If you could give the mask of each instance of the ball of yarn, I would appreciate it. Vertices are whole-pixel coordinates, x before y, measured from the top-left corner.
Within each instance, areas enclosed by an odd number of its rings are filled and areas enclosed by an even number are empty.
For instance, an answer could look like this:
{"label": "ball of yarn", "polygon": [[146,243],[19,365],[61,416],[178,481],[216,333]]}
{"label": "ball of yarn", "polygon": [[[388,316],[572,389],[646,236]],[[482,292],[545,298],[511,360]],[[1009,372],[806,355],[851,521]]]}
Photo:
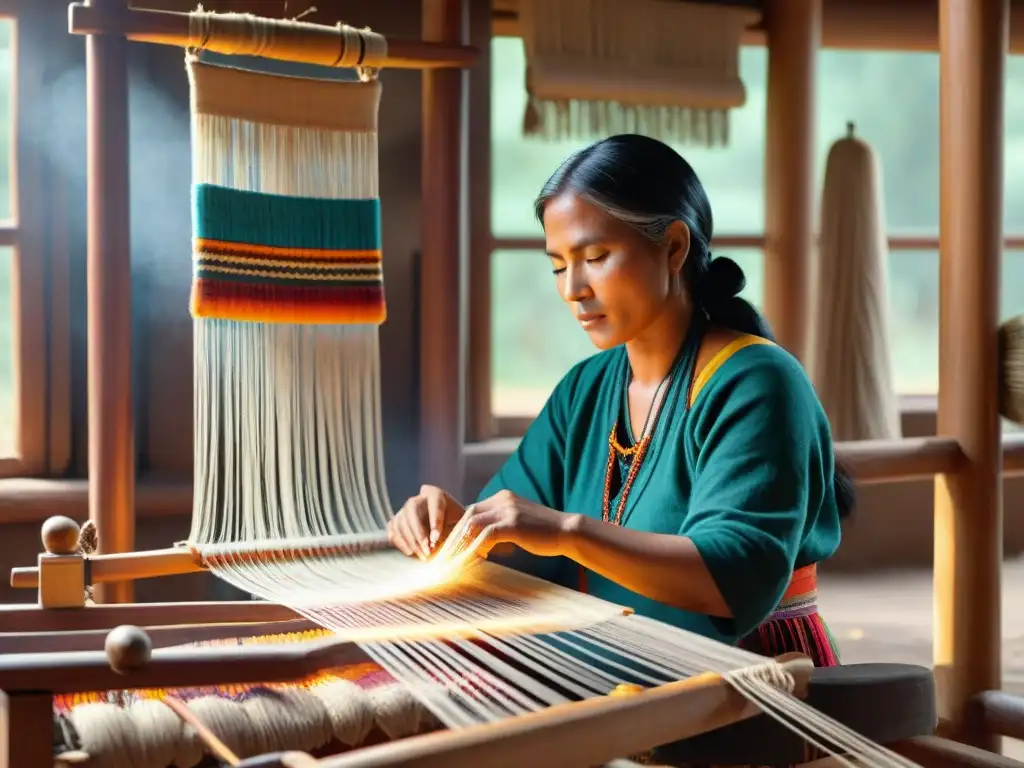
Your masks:
{"label": "ball of yarn", "polygon": [[194,768],[203,761],[205,754],[205,747],[195,730],[183,723],[174,749],[174,754],[170,762],[171,768]]}
{"label": "ball of yarn", "polygon": [[248,698],[242,703],[253,729],[251,736],[256,755],[260,754],[292,749],[309,751],[330,742],[332,732],[326,710],[321,701],[303,689],[284,689],[264,692]]}
{"label": "ball of yarn", "polygon": [[[240,700],[211,695],[189,701],[185,705],[232,751],[242,758],[288,750],[314,751],[334,741],[351,748],[363,745],[375,726],[390,739],[402,738],[438,728],[439,722],[403,685],[382,685],[366,690],[344,678],[330,678],[308,688],[285,688],[255,692]],[[158,699],[138,699],[123,707],[112,703],[87,703],[74,708],[66,718],[79,748],[90,756],[90,768],[194,768],[205,760],[206,748],[194,730]]]}
{"label": "ball of yarn", "polygon": [[[199,721],[213,733],[233,752],[241,759],[259,754],[259,747],[257,739],[254,735],[255,730],[246,710],[240,702],[214,696],[205,696],[187,703],[188,708],[195,714]],[[191,727],[186,725],[186,729],[192,731]]]}
{"label": "ball of yarn", "polygon": [[142,762],[138,768],[146,768],[160,766],[165,767],[171,765],[183,736],[184,725],[180,718],[169,708],[159,700],[143,699],[132,703],[126,708],[126,712],[133,721],[140,741],[140,750]]}
{"label": "ball of yarn", "polygon": [[82,750],[90,755],[90,767],[95,768],[142,768],[144,756],[136,723],[127,711],[116,705],[103,702],[93,702],[76,707],[71,713],[70,718],[80,738]]}
{"label": "ball of yarn", "polygon": [[430,719],[424,707],[410,692],[404,685],[380,685],[369,690],[368,694],[374,713],[377,726],[390,739],[400,739],[424,732]]}
{"label": "ball of yarn", "polygon": [[337,678],[311,686],[310,691],[323,705],[335,740],[348,747],[356,747],[363,744],[374,725],[374,712],[372,704],[366,692],[353,682],[342,678]]}

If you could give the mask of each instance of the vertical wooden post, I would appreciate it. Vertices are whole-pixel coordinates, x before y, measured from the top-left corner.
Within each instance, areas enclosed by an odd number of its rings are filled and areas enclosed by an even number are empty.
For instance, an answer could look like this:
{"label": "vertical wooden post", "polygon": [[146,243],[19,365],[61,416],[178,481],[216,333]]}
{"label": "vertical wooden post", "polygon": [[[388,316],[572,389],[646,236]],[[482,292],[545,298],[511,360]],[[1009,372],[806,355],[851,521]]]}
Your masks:
{"label": "vertical wooden post", "polygon": [[491,130],[491,50],[493,19],[491,0],[472,0],[470,12],[470,27],[469,42],[480,50],[480,56],[469,73],[468,155],[467,190],[473,191],[467,202],[469,222],[468,283],[467,423],[466,436],[469,441],[487,440],[493,435],[491,356],[492,331],[491,267],[493,244],[492,225]]}
{"label": "vertical wooden post", "polygon": [[[423,205],[420,316],[420,374],[421,378],[420,475],[422,482],[440,486],[458,498],[463,491],[464,381],[462,318],[463,305],[465,172],[466,117],[465,88],[467,73],[458,68],[425,70],[422,77],[422,197]],[[468,34],[468,0],[423,0],[423,39],[430,41],[463,42]]]}
{"label": "vertical wooden post", "polygon": [[1001,432],[997,399],[997,326],[999,317],[1003,195],[1003,101],[1009,13],[1007,0],[940,0],[940,361],[938,435],[957,438],[967,460],[959,472],[937,476],[935,488],[935,618],[934,655],[941,718],[949,722],[952,737],[993,751],[999,743],[968,721],[966,704],[971,695],[1001,686],[1001,569],[1002,565]]}
{"label": "vertical wooden post", "polygon": [[[101,553],[128,552],[134,548],[134,451],[132,413],[131,324],[131,290],[128,163],[128,79],[127,40],[117,35],[88,35],[86,43],[87,117],[87,283],[89,483],[89,517],[97,524]],[[93,595],[99,602],[130,602],[133,592],[131,582],[98,586]],[[112,13],[127,8],[126,0],[91,0],[91,5]]]}
{"label": "vertical wooden post", "polygon": [[764,7],[768,54],[765,181],[766,185],[765,312],[779,342],[804,363],[808,333],[810,279],[815,240],[815,117],[817,58],[821,32],[821,0],[769,0]]}
{"label": "vertical wooden post", "polygon": [[11,695],[0,692],[0,768],[33,768],[53,765],[53,696],[46,693],[22,693]]}

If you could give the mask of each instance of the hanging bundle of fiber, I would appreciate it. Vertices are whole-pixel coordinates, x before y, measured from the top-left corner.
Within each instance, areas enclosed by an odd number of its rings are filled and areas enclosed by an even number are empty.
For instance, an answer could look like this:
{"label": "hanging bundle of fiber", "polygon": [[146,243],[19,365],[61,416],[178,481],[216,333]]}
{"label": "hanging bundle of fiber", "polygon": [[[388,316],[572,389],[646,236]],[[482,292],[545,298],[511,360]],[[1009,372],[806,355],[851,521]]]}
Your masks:
{"label": "hanging bundle of fiber", "polygon": [[888,326],[887,263],[888,254],[878,161],[870,145],[853,135],[852,125],[847,136],[834,143],[828,156],[821,209],[821,229],[818,253],[816,303],[813,314],[810,368],[813,381],[827,413],[836,440],[895,439],[900,437],[899,407],[893,381]]}
{"label": "hanging bundle of fiber", "polygon": [[728,144],[729,110],[744,105],[747,96],[739,74],[739,49],[744,31],[758,19],[758,12],[738,4],[652,0],[519,0],[519,21],[526,53],[528,101],[524,121],[524,134],[550,139],[574,138],[593,141],[621,131],[642,133],[670,142],[711,146]]}
{"label": "hanging bundle of fiber", "polygon": [[380,434],[378,326],[385,320],[377,156],[377,121],[381,87],[374,78],[351,82],[278,76],[207,64],[191,56],[187,63],[191,86],[193,161],[193,282],[191,302],[195,343],[195,504],[191,542],[250,541],[381,529],[392,512],[384,484]]}

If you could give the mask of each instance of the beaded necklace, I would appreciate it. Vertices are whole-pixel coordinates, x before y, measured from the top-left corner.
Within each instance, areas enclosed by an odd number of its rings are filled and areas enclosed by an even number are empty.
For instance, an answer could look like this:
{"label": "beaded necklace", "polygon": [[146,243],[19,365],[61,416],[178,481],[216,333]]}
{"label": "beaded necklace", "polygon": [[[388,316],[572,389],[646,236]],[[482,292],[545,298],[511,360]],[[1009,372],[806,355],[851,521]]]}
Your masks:
{"label": "beaded necklace", "polygon": [[[691,346],[691,339],[686,339],[668,372],[658,385],[640,435],[640,439],[627,448],[618,442],[619,416],[609,434],[609,450],[605,476],[602,511],[603,522],[611,522],[615,525],[620,525],[630,492],[649,449],[654,430],[661,413],[664,396]],[[617,464],[620,458],[629,462],[629,467],[621,489],[613,520],[611,515],[612,483]],[[626,427],[629,428],[629,414],[628,403],[631,372],[627,364],[623,397]]]}

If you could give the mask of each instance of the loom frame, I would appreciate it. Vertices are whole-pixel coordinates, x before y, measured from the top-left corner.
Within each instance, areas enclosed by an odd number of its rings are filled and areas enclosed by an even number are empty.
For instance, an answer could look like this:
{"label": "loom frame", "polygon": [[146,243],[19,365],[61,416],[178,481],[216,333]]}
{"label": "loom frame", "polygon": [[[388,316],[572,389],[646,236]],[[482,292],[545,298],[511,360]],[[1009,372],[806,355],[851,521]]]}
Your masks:
{"label": "loom frame", "polygon": [[[854,474],[863,480],[882,481],[936,475],[936,674],[942,696],[942,731],[963,742],[994,750],[996,735],[1024,736],[1024,702],[1000,693],[1000,646],[1001,474],[1024,469],[1024,440],[1000,439],[995,387],[1002,187],[1002,88],[1009,22],[1008,0],[939,0],[941,117],[940,352],[939,436],[919,441],[838,447],[854,454]],[[134,539],[134,460],[131,442],[130,309],[127,156],[127,37],[167,45],[166,30],[128,10],[128,0],[93,0],[69,8],[71,33],[87,33],[89,350],[90,518],[98,522],[106,552],[132,552]],[[769,50],[768,136],[770,164],[767,170],[769,313],[785,344],[799,347],[803,278],[795,284],[780,277],[803,273],[808,261],[814,141],[793,141],[794,135],[812,139],[814,55],[821,41],[821,0],[767,0],[764,30]],[[464,77],[458,69],[444,69],[442,47],[454,57],[471,57],[461,43],[467,0],[424,0],[424,36],[440,47],[406,48],[411,66],[417,56],[432,57],[424,78],[423,190],[438,212],[423,225],[424,295],[457,295],[462,251],[459,206],[463,195],[460,138],[465,129]],[[459,345],[438,343],[437,338],[457,338],[461,327],[459,302],[441,302],[440,311],[424,314],[420,334],[442,358],[422,362],[424,419],[434,416],[423,442],[424,465],[440,483],[457,487],[461,479],[463,411],[456,377],[444,375],[460,362]],[[16,706],[17,694],[8,697],[8,727],[18,727],[22,715],[43,706],[34,698]],[[131,600],[130,582],[100,587],[98,599],[124,604]],[[115,616],[105,612],[120,606],[102,606],[75,613],[94,614],[97,627]],[[39,630],[54,622],[40,615]]]}
{"label": "loom frame", "polygon": [[[514,768],[527,759],[537,768],[584,768],[620,757],[619,748],[640,752],[669,739],[690,737],[756,716],[761,711],[720,675],[707,673],[643,692],[557,706],[504,723],[480,725],[457,731],[440,731],[317,761],[296,753],[296,764],[334,768],[395,768],[402,766],[425,768],[476,768],[484,757],[488,766]],[[154,651],[149,659],[128,670],[114,671],[110,654],[100,651],[65,653],[55,659],[47,653],[27,653],[0,659],[0,690],[5,691],[8,726],[24,737],[11,740],[0,752],[0,768],[49,768],[54,762],[51,743],[53,694],[131,688],[169,688],[232,684],[288,682],[308,678],[364,658],[356,645],[341,639],[275,647],[260,646],[194,649],[174,648]],[[796,681],[795,695],[805,696],[814,664],[796,654],[778,660]],[[588,737],[592,743],[581,753],[537,748],[545,737],[570,745]],[[592,725],[595,721],[612,734],[593,741]]]}

